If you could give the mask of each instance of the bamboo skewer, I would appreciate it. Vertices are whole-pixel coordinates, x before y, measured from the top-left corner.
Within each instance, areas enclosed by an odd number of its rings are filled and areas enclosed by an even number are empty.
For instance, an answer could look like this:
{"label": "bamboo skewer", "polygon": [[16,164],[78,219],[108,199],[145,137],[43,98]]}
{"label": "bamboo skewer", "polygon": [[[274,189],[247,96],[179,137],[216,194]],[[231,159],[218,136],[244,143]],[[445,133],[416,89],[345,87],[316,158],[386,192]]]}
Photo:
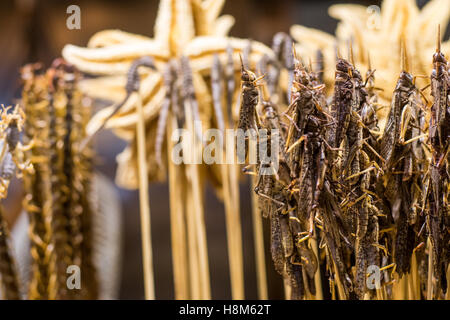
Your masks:
{"label": "bamboo skewer", "polygon": [[428,271],[427,290],[427,300],[432,300],[433,298],[433,247],[429,236],[428,239]]}
{"label": "bamboo skewer", "polygon": [[[316,294],[315,299],[318,300],[323,300],[322,284],[320,268],[318,268],[315,274],[314,279],[316,290]],[[314,253],[319,260],[320,258],[318,244],[316,239],[312,238],[311,239],[311,245]]]}
{"label": "bamboo skewer", "polygon": [[146,300],[155,300],[154,286],[154,282],[153,259],[152,255],[151,232],[150,205],[149,198],[146,153],[146,147],[144,115],[141,96],[136,92],[137,98],[138,120],[136,125],[137,139],[138,166],[139,174],[139,195],[140,207],[141,229],[142,252],[143,256],[143,267],[144,275],[145,297]]}
{"label": "bamboo skewer", "polygon": [[251,179],[252,209],[254,240],[255,251],[256,269],[257,275],[258,297],[261,300],[268,300],[267,284],[267,280],[265,262],[264,241],[264,237],[262,221],[261,213],[258,209],[257,199],[255,194],[254,189],[256,185],[256,177],[252,175]]}
{"label": "bamboo skewer", "polygon": [[175,299],[180,300],[184,300],[189,299],[189,266],[186,243],[187,243],[185,214],[184,214],[182,203],[178,197],[184,193],[183,184],[180,180],[184,179],[181,167],[174,164],[171,158],[171,152],[173,145],[170,138],[172,132],[176,125],[176,121],[170,113],[168,117],[167,134],[167,147],[169,183],[170,207],[171,233],[173,266],[175,295]]}
{"label": "bamboo skewer", "polygon": [[192,189],[188,186],[186,193],[186,209],[187,207],[186,215],[188,234],[188,244],[189,260],[190,294],[191,299],[197,300],[201,299],[201,284],[199,272],[199,257],[198,252],[196,224],[195,213],[195,206],[192,200]]}
{"label": "bamboo skewer", "polygon": [[201,296],[203,300],[207,300],[211,299],[210,287],[209,266],[205,226],[204,219],[204,215],[203,200],[201,192],[201,187],[197,165],[191,165],[190,172],[190,176],[193,189],[193,195],[192,204],[194,211],[196,223],[196,231],[198,251],[199,261],[199,270],[201,282]]}

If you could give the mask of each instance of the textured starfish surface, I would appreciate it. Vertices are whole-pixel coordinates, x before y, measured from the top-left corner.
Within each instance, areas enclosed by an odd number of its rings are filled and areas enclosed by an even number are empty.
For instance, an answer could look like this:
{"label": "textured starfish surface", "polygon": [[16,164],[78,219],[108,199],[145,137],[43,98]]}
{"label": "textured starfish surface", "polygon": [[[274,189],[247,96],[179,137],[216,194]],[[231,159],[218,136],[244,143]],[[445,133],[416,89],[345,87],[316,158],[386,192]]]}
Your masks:
{"label": "textured starfish surface", "polygon": [[[439,23],[444,35],[450,15],[450,0],[433,0],[427,3],[422,9],[418,8],[415,0],[384,0],[380,11],[375,7],[367,7],[350,4],[334,5],[329,8],[329,14],[334,18],[340,21],[334,36],[321,31],[297,25],[292,26],[291,35],[298,43],[296,50],[301,56],[314,57],[316,49],[322,49],[324,56],[324,77],[328,88],[332,88],[334,77],[336,50],[337,48],[341,54],[348,51],[349,42],[352,42],[356,67],[365,72],[369,67],[369,54],[372,67],[375,69],[376,86],[383,90],[380,92],[381,102],[386,104],[390,101],[400,69],[400,44],[404,41],[409,60],[415,62],[410,66],[413,76],[426,76],[431,73],[432,65],[430,58],[435,50],[437,30]],[[443,52],[450,53],[450,40],[442,44]],[[430,81],[422,79],[417,79],[419,86],[424,86]],[[388,108],[384,108],[379,116],[383,117],[388,113]]]}

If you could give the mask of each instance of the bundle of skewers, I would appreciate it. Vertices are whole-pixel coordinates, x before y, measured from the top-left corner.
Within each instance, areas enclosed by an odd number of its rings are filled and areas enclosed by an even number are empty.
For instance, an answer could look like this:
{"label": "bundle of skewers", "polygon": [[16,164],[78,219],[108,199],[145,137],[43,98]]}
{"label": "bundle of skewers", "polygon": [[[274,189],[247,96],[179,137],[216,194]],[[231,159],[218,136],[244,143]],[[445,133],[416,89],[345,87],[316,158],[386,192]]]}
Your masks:
{"label": "bundle of skewers", "polygon": [[[380,29],[366,27],[363,7],[338,5],[330,8],[330,14],[341,20],[335,37],[303,26],[293,26],[290,34],[276,33],[271,48],[259,42],[227,36],[235,18],[219,15],[225,0],[161,0],[153,39],[111,29],[94,34],[86,49],[68,44],[50,69],[41,75],[36,64],[23,67],[22,109],[2,113],[0,136],[3,140],[0,195],[4,199],[12,174],[23,175],[25,191],[24,207],[29,217],[32,261],[30,281],[26,294],[22,293],[8,244],[8,230],[0,211],[0,274],[3,296],[9,299],[93,299],[98,297],[98,279],[92,259],[92,204],[89,199],[92,170],[92,145],[99,130],[110,128],[129,145],[118,157],[117,184],[124,188],[139,189],[145,298],[155,299],[153,264],[158,262],[152,255],[150,208],[148,182],[169,180],[173,273],[176,299],[211,299],[211,289],[203,194],[208,182],[224,202],[232,299],[245,299],[239,185],[242,180],[249,177],[252,195],[252,211],[258,298],[269,299],[264,255],[271,254],[274,269],[283,277],[286,299],[448,299],[450,243],[449,181],[450,87],[448,42],[441,44],[441,33],[437,31],[437,41],[416,41],[415,36],[435,37],[438,23],[447,26],[449,1],[433,0],[420,12],[413,0],[383,1]],[[258,142],[256,162],[242,166],[238,161],[203,163],[201,150],[205,143],[201,132],[217,128],[223,135],[228,128],[251,132]],[[66,290],[67,267],[79,266],[84,275],[80,291]],[[112,105],[91,116],[89,107],[83,107],[83,95],[111,101]],[[174,149],[181,144],[185,145],[181,158],[187,161],[174,162]],[[244,144],[244,160],[250,157],[252,143],[249,135]],[[262,218],[270,220],[270,234],[263,234]],[[187,131],[189,138],[173,137],[178,128]],[[270,237],[270,248],[264,248],[264,237]],[[267,154],[275,154],[276,162],[267,159]],[[18,137],[23,125],[23,146]],[[392,44],[393,51],[386,50],[385,43]],[[412,22],[420,19],[419,30]],[[225,150],[215,149],[222,156]]]}

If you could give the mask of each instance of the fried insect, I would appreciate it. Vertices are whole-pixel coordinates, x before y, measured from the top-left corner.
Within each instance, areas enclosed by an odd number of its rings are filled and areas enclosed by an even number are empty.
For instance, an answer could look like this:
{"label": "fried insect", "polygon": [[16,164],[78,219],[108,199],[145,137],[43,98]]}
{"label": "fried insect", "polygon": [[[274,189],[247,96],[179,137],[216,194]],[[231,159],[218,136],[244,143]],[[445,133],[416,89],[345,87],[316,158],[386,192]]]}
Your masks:
{"label": "fried insect", "polygon": [[[56,60],[53,64],[51,69],[47,72],[51,86],[49,91],[50,113],[50,127],[49,136],[50,144],[48,152],[50,159],[52,202],[52,243],[55,249],[54,263],[58,264],[54,269],[57,279],[50,278],[49,291],[50,297],[54,299],[95,299],[98,291],[96,273],[92,260],[92,214],[91,205],[88,199],[90,191],[92,152],[89,145],[81,147],[87,137],[85,129],[90,115],[89,107],[82,103],[83,96],[77,89],[77,82],[80,76],[75,68],[62,60]],[[64,281],[66,268],[71,265],[78,265],[87,273],[82,282],[82,290],[75,292],[68,291]]]}

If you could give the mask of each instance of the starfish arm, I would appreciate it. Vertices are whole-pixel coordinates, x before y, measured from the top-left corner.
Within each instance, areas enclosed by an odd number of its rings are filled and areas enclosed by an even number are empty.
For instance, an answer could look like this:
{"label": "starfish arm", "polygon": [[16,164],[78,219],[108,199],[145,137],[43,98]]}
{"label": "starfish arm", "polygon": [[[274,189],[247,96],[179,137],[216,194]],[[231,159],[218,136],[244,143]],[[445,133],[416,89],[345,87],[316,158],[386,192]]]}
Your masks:
{"label": "starfish arm", "polygon": [[123,75],[119,76],[105,76],[97,78],[81,80],[78,84],[79,89],[86,95],[92,98],[110,101],[117,103],[123,100],[126,94],[125,88],[126,82],[126,77]]}

